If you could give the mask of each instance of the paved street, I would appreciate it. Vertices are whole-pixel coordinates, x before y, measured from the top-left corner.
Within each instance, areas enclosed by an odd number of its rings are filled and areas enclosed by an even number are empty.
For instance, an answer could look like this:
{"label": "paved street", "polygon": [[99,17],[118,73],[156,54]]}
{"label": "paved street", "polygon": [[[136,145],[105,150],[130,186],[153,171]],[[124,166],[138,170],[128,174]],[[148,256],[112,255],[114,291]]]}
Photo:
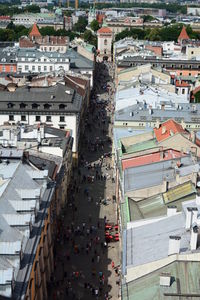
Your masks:
{"label": "paved street", "polygon": [[[96,77],[94,81],[95,87],[95,91],[91,98],[91,103],[89,112],[85,120],[86,124],[85,134],[81,139],[81,158],[79,167],[74,170],[72,183],[70,189],[70,198],[61,219],[58,234],[55,252],[56,256],[55,265],[55,273],[52,279],[52,284],[49,289],[50,298],[53,299],[118,299],[119,293],[119,259],[120,253],[118,241],[109,243],[105,243],[105,222],[110,222],[117,223],[117,208],[112,196],[116,193],[110,154],[112,146],[112,92],[113,86],[112,79],[109,75],[108,64],[103,64],[97,64],[96,73]],[[111,87],[109,92],[106,86],[106,82]]]}

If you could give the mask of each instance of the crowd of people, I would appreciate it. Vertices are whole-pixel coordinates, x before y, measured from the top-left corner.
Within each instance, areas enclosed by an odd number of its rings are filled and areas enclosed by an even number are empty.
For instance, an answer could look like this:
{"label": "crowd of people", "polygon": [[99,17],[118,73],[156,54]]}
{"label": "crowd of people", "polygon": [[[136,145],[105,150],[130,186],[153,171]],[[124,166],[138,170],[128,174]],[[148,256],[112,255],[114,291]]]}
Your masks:
{"label": "crowd of people", "polygon": [[[108,79],[109,81],[109,72],[112,72],[111,65],[103,63],[97,64],[96,77],[96,84],[92,94],[89,109],[85,121],[85,132],[82,138],[82,144],[80,157],[78,166],[73,173],[73,180],[69,186],[67,206],[63,215],[58,222],[56,246],[54,253],[55,260],[54,265],[55,272],[51,279],[51,291],[52,299],[100,299],[107,300],[113,298],[110,292],[113,288],[109,281],[110,272],[112,271],[116,279],[114,285],[120,285],[120,272],[119,265],[113,260],[108,259],[108,247],[115,247],[115,243],[108,243],[105,237],[105,225],[109,221],[106,215],[100,217],[100,213],[102,205],[110,205],[110,208],[115,203],[111,201],[115,181],[113,177],[113,173],[111,161],[111,153],[112,141],[111,137],[113,106],[112,101],[113,87],[109,86],[105,92],[105,86]],[[100,93],[104,95],[104,101],[98,103],[96,95]],[[111,187],[110,196],[106,195],[105,191],[108,182]],[[115,215],[113,221],[117,222]],[[110,271],[108,267],[110,264]]]}

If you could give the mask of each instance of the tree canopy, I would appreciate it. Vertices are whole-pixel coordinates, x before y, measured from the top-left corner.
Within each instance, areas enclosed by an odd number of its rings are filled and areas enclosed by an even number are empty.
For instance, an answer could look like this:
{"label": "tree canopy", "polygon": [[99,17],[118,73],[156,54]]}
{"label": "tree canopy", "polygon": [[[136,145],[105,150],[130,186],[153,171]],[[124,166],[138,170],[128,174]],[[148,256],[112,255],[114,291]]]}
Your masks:
{"label": "tree canopy", "polygon": [[80,17],[77,23],[74,25],[73,30],[74,31],[80,33],[78,32],[83,33],[85,30],[87,25],[87,21],[85,17]]}
{"label": "tree canopy", "polygon": [[93,35],[91,31],[92,30],[86,30],[83,35],[83,38],[85,42],[89,42],[87,43],[94,45],[97,49],[97,39],[96,35]]}
{"label": "tree canopy", "polygon": [[[144,29],[132,28],[129,30],[127,29],[123,31],[115,36],[115,40],[117,41],[126,37],[131,37],[137,39],[146,39],[152,41],[177,41],[179,35],[182,29],[183,25],[178,23],[176,24],[170,25],[160,28],[154,28],[152,29],[148,28]],[[186,26],[186,30],[188,34],[191,39],[199,39],[200,36],[199,33],[193,31],[190,25]]]}
{"label": "tree canopy", "polygon": [[99,24],[97,20],[93,20],[90,25],[91,29],[96,32],[96,30],[97,32],[99,28]]}

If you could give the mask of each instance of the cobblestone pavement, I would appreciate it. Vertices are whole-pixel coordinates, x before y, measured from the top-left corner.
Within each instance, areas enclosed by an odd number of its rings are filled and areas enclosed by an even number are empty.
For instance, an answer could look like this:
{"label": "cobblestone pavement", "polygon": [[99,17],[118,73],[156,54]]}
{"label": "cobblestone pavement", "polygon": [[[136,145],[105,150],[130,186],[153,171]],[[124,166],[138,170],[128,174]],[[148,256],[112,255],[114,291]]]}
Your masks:
{"label": "cobblestone pavement", "polygon": [[[115,242],[104,244],[105,240],[105,219],[110,222],[117,223],[117,207],[112,198],[115,193],[115,187],[111,159],[112,158],[105,154],[111,153],[112,142],[108,140],[112,135],[112,112],[113,88],[113,81],[110,75],[112,66],[103,63],[97,64],[95,81],[95,90],[92,96],[90,109],[86,121],[86,127],[85,134],[82,138],[81,147],[81,163],[79,167],[74,170],[70,193],[70,198],[64,211],[60,224],[55,251],[56,258],[55,263],[55,271],[49,291],[49,299],[82,299],[86,300],[95,299],[119,299],[119,259],[120,253],[119,246],[119,242]],[[96,103],[97,96],[98,94],[98,99],[106,100],[106,105]],[[106,82],[110,87],[109,92],[105,86]],[[108,199],[105,204],[103,204],[103,199]]]}

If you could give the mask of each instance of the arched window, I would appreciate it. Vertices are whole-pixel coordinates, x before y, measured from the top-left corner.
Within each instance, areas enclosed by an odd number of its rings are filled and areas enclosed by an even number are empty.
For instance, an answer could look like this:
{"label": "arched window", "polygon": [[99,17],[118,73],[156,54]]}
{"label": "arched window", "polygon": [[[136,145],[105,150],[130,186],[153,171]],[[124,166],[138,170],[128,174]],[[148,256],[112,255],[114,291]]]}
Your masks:
{"label": "arched window", "polygon": [[104,40],[104,45],[107,46],[107,39]]}

